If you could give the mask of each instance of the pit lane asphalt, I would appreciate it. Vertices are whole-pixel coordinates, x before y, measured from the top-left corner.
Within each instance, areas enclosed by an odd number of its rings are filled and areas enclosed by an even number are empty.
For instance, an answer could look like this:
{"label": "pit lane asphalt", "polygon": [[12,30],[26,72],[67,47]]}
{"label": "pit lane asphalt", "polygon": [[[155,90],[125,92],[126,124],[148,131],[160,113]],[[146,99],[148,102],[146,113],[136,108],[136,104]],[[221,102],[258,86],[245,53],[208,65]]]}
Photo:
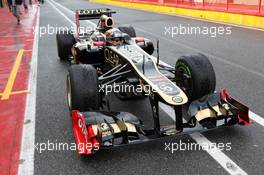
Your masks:
{"label": "pit lane asphalt", "polygon": [[[162,60],[173,66],[179,56],[200,52],[209,53],[209,57],[214,66],[217,77],[217,88],[226,87],[232,95],[249,106],[253,112],[263,116],[264,112],[263,103],[264,67],[264,47],[263,43],[264,33],[260,31],[232,27],[232,34],[228,36],[219,36],[212,38],[208,36],[182,35],[172,38],[164,34],[166,26],[190,25],[204,27],[219,26],[223,25],[166,15],[106,5],[93,4],[82,0],[75,1],[65,0],[60,0],[59,3],[70,9],[110,7],[118,12],[114,17],[118,24],[131,24],[136,28],[138,36],[144,36],[153,40],[160,39],[160,55]],[[173,154],[165,150],[164,142],[194,142],[187,134],[169,139],[165,139],[140,145],[136,145],[98,152],[91,158],[80,158],[75,151],[46,151],[42,153],[35,151],[35,174],[72,174],[189,174],[228,174],[211,156],[203,151],[178,151]],[[59,142],[74,143],[74,138],[71,125],[71,119],[66,104],[66,76],[68,64],[58,60],[55,35],[46,35],[41,37],[39,43],[38,67],[36,123],[36,143]],[[226,143],[231,142],[232,150],[223,152],[228,156],[240,167],[249,174],[263,174],[264,151],[263,140],[264,128],[256,123],[247,127],[238,126],[202,133],[212,142],[221,142]],[[147,100],[137,100],[124,103],[113,99],[112,109],[127,111],[141,117],[147,126],[151,126],[151,113]],[[70,26],[69,22],[56,11],[47,2],[41,6],[40,21],[40,27],[49,25],[58,26]],[[68,18],[74,21],[73,15],[61,7],[57,6]],[[165,123],[171,120],[162,113]]]}

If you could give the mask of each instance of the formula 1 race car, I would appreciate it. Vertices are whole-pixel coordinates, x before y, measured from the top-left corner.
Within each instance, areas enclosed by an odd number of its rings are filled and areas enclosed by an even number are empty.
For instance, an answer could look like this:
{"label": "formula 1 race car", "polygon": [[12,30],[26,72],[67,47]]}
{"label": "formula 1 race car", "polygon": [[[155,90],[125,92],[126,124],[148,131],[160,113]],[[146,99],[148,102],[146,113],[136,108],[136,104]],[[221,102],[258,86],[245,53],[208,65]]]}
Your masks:
{"label": "formula 1 race car", "polygon": [[[178,59],[174,68],[168,65],[159,60],[159,56],[155,57],[151,55],[155,49],[152,42],[145,38],[137,37],[134,28],[130,26],[126,27],[113,28],[113,20],[110,16],[115,12],[108,9],[89,9],[87,10],[77,10],[76,15],[76,21],[78,31],[76,36],[70,33],[62,34],[57,35],[58,54],[61,59],[66,60],[71,56],[74,64],[69,68],[67,79],[67,87],[68,105],[71,112],[73,129],[79,154],[91,154],[100,149],[110,148],[130,144],[141,143],[163,137],[176,135],[184,132],[190,128],[200,128],[209,129],[237,124],[246,125],[250,124],[249,113],[249,109],[245,106],[228,95],[224,88],[220,93],[215,92],[216,79],[213,67],[209,60],[206,56],[201,54],[188,56],[183,56]],[[144,98],[148,96],[151,106],[154,124],[153,128],[148,129],[144,129],[142,121],[136,116],[127,112],[117,112],[109,110],[109,101],[106,97],[106,92],[113,87],[119,88],[119,92],[115,92],[120,99]],[[163,103],[172,107],[175,112],[175,124],[168,126],[161,126],[160,122],[159,107],[159,103]],[[87,33],[80,33],[79,20],[90,20],[92,19],[100,19],[96,29]],[[102,27],[104,25],[108,28],[106,29]],[[137,89],[141,89],[140,93]]]}

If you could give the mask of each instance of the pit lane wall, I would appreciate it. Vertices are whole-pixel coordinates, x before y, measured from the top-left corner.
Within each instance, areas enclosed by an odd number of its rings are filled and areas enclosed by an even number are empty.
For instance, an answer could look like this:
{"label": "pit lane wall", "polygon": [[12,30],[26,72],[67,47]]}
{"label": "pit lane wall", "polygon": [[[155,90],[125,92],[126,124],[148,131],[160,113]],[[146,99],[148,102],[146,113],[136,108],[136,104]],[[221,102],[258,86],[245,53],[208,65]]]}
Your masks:
{"label": "pit lane wall", "polygon": [[89,2],[107,4],[117,6],[127,7],[131,8],[144,10],[149,11],[164,13],[179,15],[197,18],[210,20],[215,21],[229,23],[246,26],[264,29],[264,17],[262,13],[256,14],[247,14],[246,9],[245,11],[241,10],[236,12],[224,12],[220,10],[214,9],[207,10],[201,9],[193,9],[186,7],[179,7],[171,6],[165,3],[157,3],[152,1],[154,0],[143,0],[145,1],[137,0],[132,0],[134,1],[128,0],[88,0]]}

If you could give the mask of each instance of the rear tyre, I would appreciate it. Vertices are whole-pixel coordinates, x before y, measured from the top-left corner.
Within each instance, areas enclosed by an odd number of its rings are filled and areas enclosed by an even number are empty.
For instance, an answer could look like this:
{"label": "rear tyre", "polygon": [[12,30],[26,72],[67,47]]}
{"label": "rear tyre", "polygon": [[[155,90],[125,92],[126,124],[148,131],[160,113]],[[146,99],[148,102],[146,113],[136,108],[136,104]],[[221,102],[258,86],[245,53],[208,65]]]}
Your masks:
{"label": "rear tyre", "polygon": [[[182,72],[190,77],[190,79],[187,84],[184,88],[187,89],[186,93],[191,101],[198,99],[206,95],[215,92],[216,80],[215,72],[211,63],[208,58],[204,55],[200,54],[197,55],[185,56],[180,57],[177,61],[175,67],[175,69]],[[187,83],[182,83],[185,84]]]}
{"label": "rear tyre", "polygon": [[128,26],[121,26],[117,28],[122,32],[127,34],[131,37],[136,37],[136,33],[134,28],[130,25]]}
{"label": "rear tyre", "polygon": [[56,35],[57,49],[59,58],[62,60],[67,60],[71,54],[71,49],[72,47],[76,42],[74,37],[73,34],[68,31],[64,30],[66,31],[61,31],[58,33]]}
{"label": "rear tyre", "polygon": [[79,64],[81,65],[72,65],[69,70],[69,72],[67,76],[67,87],[68,105],[70,110],[78,110],[82,112],[93,110],[99,110],[99,109],[101,105],[101,96],[99,90],[98,81],[98,77],[95,69],[93,66],[89,65]]}

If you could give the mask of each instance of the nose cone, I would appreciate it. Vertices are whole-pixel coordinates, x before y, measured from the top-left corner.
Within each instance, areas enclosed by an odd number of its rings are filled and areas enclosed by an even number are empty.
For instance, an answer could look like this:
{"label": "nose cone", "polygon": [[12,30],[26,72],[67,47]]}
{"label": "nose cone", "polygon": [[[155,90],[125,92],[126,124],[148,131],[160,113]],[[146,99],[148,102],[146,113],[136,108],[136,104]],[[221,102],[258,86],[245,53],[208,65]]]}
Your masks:
{"label": "nose cone", "polygon": [[179,88],[180,93],[176,95],[171,96],[163,94],[160,94],[160,95],[164,100],[166,102],[171,105],[182,105],[187,103],[188,102],[188,98],[186,94],[181,90]]}

